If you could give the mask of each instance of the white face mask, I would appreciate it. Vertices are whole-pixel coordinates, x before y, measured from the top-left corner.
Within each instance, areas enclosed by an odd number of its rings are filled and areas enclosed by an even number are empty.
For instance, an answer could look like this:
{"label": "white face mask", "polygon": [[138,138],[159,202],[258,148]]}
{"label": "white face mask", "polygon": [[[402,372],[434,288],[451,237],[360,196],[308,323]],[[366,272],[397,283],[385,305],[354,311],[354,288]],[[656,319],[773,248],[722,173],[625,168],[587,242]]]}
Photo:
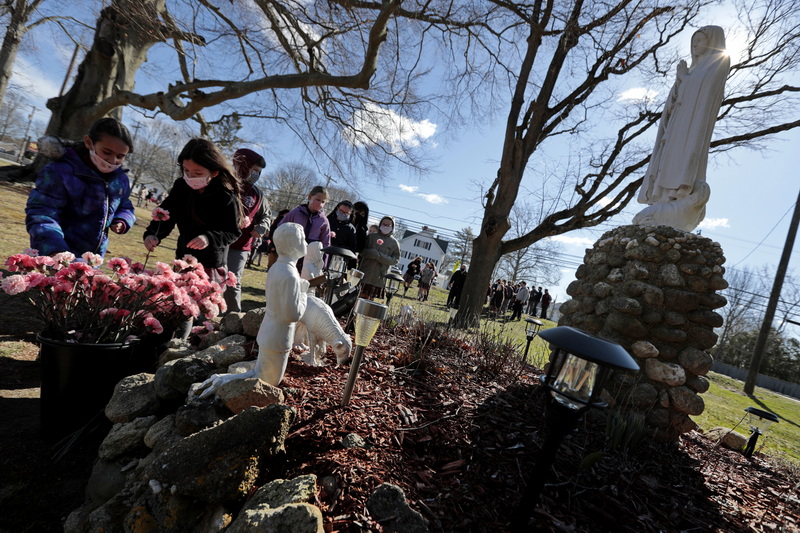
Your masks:
{"label": "white face mask", "polygon": [[381,225],[379,229],[382,234],[387,235],[391,233],[393,229],[394,228],[390,225]]}
{"label": "white face mask", "polygon": [[210,181],[210,176],[196,177],[190,177],[184,173],[183,178],[184,180],[191,189],[197,190],[202,189],[206,187]]}
{"label": "white face mask", "polygon": [[101,173],[109,173],[114,171],[121,167],[121,163],[119,164],[114,164],[110,163],[99,156],[93,148],[89,152],[91,161],[95,166]]}

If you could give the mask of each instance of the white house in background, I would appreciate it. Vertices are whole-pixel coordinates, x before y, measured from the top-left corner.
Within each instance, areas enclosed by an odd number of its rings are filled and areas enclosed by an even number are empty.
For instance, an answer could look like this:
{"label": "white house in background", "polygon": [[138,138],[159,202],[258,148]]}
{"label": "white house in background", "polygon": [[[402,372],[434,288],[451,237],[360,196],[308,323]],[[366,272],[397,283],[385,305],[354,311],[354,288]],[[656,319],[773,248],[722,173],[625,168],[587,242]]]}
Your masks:
{"label": "white house in background", "polygon": [[403,236],[399,241],[400,249],[400,261],[397,267],[404,274],[409,263],[416,257],[422,257],[422,267],[428,262],[432,262],[436,267],[438,271],[443,258],[445,255],[449,242],[440,238],[437,238],[432,230],[425,225],[420,232],[413,232],[409,230],[405,230]]}

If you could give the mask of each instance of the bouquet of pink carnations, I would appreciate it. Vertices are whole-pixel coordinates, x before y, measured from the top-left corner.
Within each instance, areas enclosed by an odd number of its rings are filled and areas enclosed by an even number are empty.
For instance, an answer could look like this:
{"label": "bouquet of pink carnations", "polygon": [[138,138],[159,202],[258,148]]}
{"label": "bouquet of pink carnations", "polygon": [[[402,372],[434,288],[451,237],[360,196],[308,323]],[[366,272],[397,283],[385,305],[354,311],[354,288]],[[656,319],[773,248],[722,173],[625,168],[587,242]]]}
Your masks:
{"label": "bouquet of pink carnations", "polygon": [[[192,255],[168,264],[157,262],[155,270],[146,270],[143,264],[134,262],[127,258],[112,258],[103,264],[103,257],[86,252],[78,262],[73,254],[64,252],[50,256],[39,256],[35,249],[23,254],[13,255],[6,260],[8,271],[16,273],[0,280],[0,286],[8,295],[25,294],[44,324],[41,335],[49,339],[87,344],[124,342],[152,333],[158,334],[176,327],[191,317],[198,317],[201,313],[208,318],[213,318],[226,309],[223,294],[224,287],[211,281],[203,268]],[[235,276],[231,273],[226,281],[228,285],[235,284]]]}

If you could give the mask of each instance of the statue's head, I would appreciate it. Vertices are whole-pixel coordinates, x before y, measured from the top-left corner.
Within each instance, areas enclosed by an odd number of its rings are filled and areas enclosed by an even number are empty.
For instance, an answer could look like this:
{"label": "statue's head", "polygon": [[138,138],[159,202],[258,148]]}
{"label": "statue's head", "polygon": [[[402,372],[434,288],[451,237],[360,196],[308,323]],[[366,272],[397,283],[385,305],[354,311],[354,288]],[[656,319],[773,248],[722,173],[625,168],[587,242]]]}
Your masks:
{"label": "statue's head", "polygon": [[704,26],[694,33],[691,40],[691,54],[694,61],[707,54],[726,54],[726,48],[724,30],[718,26]]}
{"label": "statue's head", "polygon": [[275,230],[272,239],[279,256],[287,258],[293,261],[305,256],[307,249],[303,227],[298,224],[289,222],[281,225]]}
{"label": "statue's head", "polygon": [[321,241],[315,241],[307,244],[307,250],[305,256],[307,259],[313,262],[318,262],[323,260],[323,255],[322,251],[323,245]]}

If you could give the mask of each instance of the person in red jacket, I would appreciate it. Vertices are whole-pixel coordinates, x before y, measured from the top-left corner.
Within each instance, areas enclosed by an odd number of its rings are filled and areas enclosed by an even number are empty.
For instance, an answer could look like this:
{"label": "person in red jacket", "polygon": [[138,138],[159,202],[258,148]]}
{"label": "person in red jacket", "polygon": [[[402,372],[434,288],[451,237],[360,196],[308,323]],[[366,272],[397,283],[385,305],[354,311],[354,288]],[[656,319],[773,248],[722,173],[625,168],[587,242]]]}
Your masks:
{"label": "person in red jacket", "polygon": [[228,271],[234,273],[237,279],[236,286],[228,286],[224,295],[228,312],[241,312],[241,280],[247,260],[254,246],[257,239],[261,239],[266,233],[269,226],[269,203],[262,192],[256,185],[262,171],[266,165],[264,157],[252,150],[244,148],[236,151],[233,158],[233,165],[241,185],[240,199],[244,212],[244,218],[240,223],[242,230],[238,239],[229,246],[227,261]]}

